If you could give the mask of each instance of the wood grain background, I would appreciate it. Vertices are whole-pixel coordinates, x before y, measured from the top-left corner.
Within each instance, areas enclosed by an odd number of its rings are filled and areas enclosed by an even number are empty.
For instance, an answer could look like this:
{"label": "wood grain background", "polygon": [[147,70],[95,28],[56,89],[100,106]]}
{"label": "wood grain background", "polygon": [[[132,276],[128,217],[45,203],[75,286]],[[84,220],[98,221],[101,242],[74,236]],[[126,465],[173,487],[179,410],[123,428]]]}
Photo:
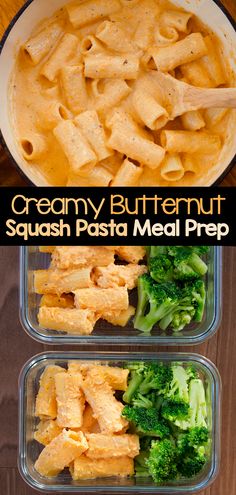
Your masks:
{"label": "wood grain background", "polygon": [[[0,186],[24,186],[28,185],[27,181],[21,176],[5,152],[0,145]],[[24,3],[24,0],[0,0],[0,38],[1,38],[10,21],[21,7]],[[222,186],[236,186],[236,163],[231,170],[226,176],[221,183]],[[223,0],[221,1],[235,19],[236,19],[236,0]]]}
{"label": "wood grain background", "polygon": [[[34,491],[23,482],[17,470],[17,382],[20,369],[29,358],[49,348],[35,342],[27,336],[21,327],[18,315],[18,268],[18,248],[10,247],[0,247],[0,278],[1,282],[0,301],[0,332],[1,336],[0,397],[0,495],[33,495]],[[201,495],[236,495],[236,423],[235,419],[236,405],[236,385],[235,374],[236,352],[235,323],[236,264],[236,248],[224,248],[223,277],[223,318],[219,330],[215,336],[203,345],[186,348],[171,349],[159,347],[154,350],[177,350],[202,354],[212,360],[218,367],[222,377],[223,393],[223,409],[222,416],[223,420],[222,437],[222,458],[220,474],[213,485],[201,493]],[[110,350],[121,350],[114,347]],[[137,348],[142,353],[142,347]],[[48,350],[55,350],[53,346]],[[154,348],[147,349],[153,352]],[[127,350],[133,350],[130,346]]]}

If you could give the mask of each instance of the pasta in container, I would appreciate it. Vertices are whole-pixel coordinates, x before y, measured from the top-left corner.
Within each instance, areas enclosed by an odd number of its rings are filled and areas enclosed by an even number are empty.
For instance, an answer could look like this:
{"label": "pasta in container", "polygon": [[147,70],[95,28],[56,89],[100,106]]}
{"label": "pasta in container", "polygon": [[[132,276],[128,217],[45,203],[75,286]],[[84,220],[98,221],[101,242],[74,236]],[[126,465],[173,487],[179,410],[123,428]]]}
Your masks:
{"label": "pasta in container", "polygon": [[[174,332],[171,327],[163,330],[162,325],[153,320],[152,331],[144,334],[141,321],[146,322],[145,318],[138,317],[141,285],[143,279],[150,278],[150,267],[148,249],[141,246],[68,246],[46,247],[42,246],[38,248],[22,248],[20,304],[21,310],[21,320],[24,328],[30,336],[42,342],[58,344],[75,344],[108,342],[112,344],[125,343],[164,343],[169,344],[195,342],[204,340],[218,328],[221,307],[220,276],[220,251],[213,247],[205,255],[201,268],[207,271],[202,282],[206,287],[204,291],[206,300],[202,307],[202,321],[186,319],[186,328],[179,328]],[[195,174],[194,158],[189,159],[189,155],[182,153],[180,158],[173,154],[168,154],[162,172],[167,175],[169,181],[174,180],[177,174]],[[55,420],[54,415],[45,410],[45,420]],[[147,297],[142,300],[147,305]],[[187,252],[192,250],[187,247]]]}
{"label": "pasta in container", "polygon": [[[192,13],[159,0],[86,0],[66,3],[63,8],[35,28],[19,50],[11,81],[10,94],[12,114],[14,118],[14,130],[21,155],[31,168],[39,171],[51,185],[85,186],[143,186],[194,185],[203,180],[205,174],[209,174],[221,157],[234,116],[233,110],[213,108],[179,113],[178,117],[172,117],[172,108],[175,103],[175,94],[168,94],[168,87],[158,88],[152,75],[157,71],[170,74],[174,78],[200,88],[218,88],[235,86],[234,73],[222,53],[221,43],[217,36]],[[170,153],[176,157],[174,169],[182,159],[182,154],[189,155],[195,168],[190,174],[181,166],[181,172],[165,172]],[[103,162],[111,157],[108,170]],[[207,172],[204,164],[207,159],[209,164]],[[119,122],[112,118],[119,113]]]}
{"label": "pasta in container", "polygon": [[[57,247],[52,250],[52,257],[49,269],[39,270],[34,271],[34,289],[36,293],[42,295],[38,315],[39,324],[49,330],[66,332],[71,335],[90,335],[93,331],[97,321],[102,319],[114,325],[125,327],[135,312],[135,308],[130,303],[129,297],[130,293],[137,285],[138,277],[147,271],[145,260],[145,249],[141,247],[94,247],[82,246],[80,247]],[[62,385],[63,376],[58,379],[58,386],[69,388],[66,384]],[[116,261],[119,256],[120,264]],[[135,164],[131,166],[138,168]],[[72,383],[70,388],[74,388]]]}
{"label": "pasta in container", "polygon": [[[144,489],[162,493],[165,486],[170,492],[174,489],[178,494],[183,490],[189,493],[203,485],[207,487],[217,474],[220,454],[220,379],[218,371],[210,361],[194,354],[174,353],[155,353],[149,354],[98,353],[94,354],[84,353],[83,358],[78,352],[58,353],[53,352],[35,356],[24,367],[20,376],[20,436],[19,463],[21,475],[31,486],[42,491],[62,491],[78,493],[95,492],[99,489],[122,492],[127,490],[133,492]],[[145,417],[150,415],[150,407],[142,416],[142,407],[138,404],[133,410],[136,392],[131,390],[133,376],[132,367],[140,368],[140,378],[139,385],[143,385],[143,371],[149,370],[149,382],[144,382],[153,386],[153,369],[156,373],[154,377],[158,381],[158,371],[162,371],[161,383],[171,381],[171,392],[173,392],[172,377],[177,369],[183,381],[189,370],[193,373],[188,378],[191,383],[189,388],[197,387],[201,392],[201,412],[194,420],[194,424],[203,418],[205,438],[207,433],[208,446],[207,450],[201,444],[201,458],[208,460],[198,474],[177,477],[163,481],[156,480],[151,469],[144,478],[140,472],[139,464],[143,457],[144,447],[149,448],[149,443],[162,442],[163,437],[156,439],[155,432],[158,417],[158,426],[165,426],[166,439],[170,440],[174,449],[173,436],[184,435],[189,432],[175,428],[171,431],[162,417],[163,409],[150,425]],[[86,404],[84,409],[82,426],[78,428],[63,428],[58,426],[57,419],[41,421],[35,412],[35,400],[40,392],[40,382],[49,367],[56,366],[62,371],[55,378],[67,375],[75,380],[82,375],[80,386],[77,391],[84,393]],[[134,421],[127,418],[129,411],[141,413],[142,428],[150,434],[145,440],[139,428],[134,428]],[[66,395],[60,398],[60,404],[65,408],[70,404]],[[151,394],[156,398],[160,393],[157,387]],[[130,394],[132,403],[128,404],[127,399]],[[114,376],[116,380],[112,382],[108,378]],[[179,377],[173,382],[177,387]],[[169,475],[168,464],[165,472]],[[151,412],[158,411],[152,407]]]}

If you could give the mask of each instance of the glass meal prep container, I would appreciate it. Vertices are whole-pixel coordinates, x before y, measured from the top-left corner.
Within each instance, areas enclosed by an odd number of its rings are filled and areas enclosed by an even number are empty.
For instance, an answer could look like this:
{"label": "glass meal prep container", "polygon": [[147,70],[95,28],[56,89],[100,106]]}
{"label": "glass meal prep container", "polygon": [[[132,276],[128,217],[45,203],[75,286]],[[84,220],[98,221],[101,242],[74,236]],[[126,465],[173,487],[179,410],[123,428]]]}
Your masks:
{"label": "glass meal prep container", "polygon": [[[207,256],[208,272],[206,276],[206,294],[207,292],[205,311],[203,319],[201,323],[193,323],[189,325],[181,332],[176,333],[162,332],[157,325],[154,329],[151,334],[145,334],[138,331],[133,328],[132,319],[126,327],[127,328],[116,327],[102,320],[97,323],[95,329],[91,335],[72,335],[43,328],[39,325],[37,317],[40,301],[40,296],[34,292],[33,285],[33,274],[34,270],[45,269],[49,267],[50,255],[39,251],[38,247],[21,247],[20,256],[20,314],[22,326],[31,337],[40,342],[47,344],[117,344],[122,345],[137,344],[150,345],[154,344],[165,345],[192,345],[201,343],[213,335],[216,331],[220,323],[221,313],[221,287],[222,265],[222,255],[221,248],[217,247],[211,247]],[[136,306],[137,300],[137,293],[134,288],[130,296],[130,303]]]}
{"label": "glass meal prep container", "polygon": [[[25,365],[21,372],[19,380],[19,469],[23,478],[31,487],[41,491],[52,492],[82,493],[91,492],[134,493],[187,494],[206,489],[214,480],[218,472],[220,457],[220,420],[221,398],[221,380],[217,369],[209,360],[197,354],[175,353],[153,353],[149,354],[127,353],[117,353],[99,352],[94,354],[74,352],[47,352],[31,358]],[[40,377],[46,365],[58,365],[65,368],[70,360],[76,361],[85,360],[92,361],[97,360],[104,364],[110,364],[114,366],[118,366],[127,361],[151,361],[184,363],[193,364],[197,369],[205,383],[208,408],[209,427],[211,434],[211,444],[209,460],[202,472],[192,479],[180,480],[164,486],[157,486],[151,478],[132,477],[128,478],[105,478],[93,480],[73,481],[68,473],[64,471],[57,478],[46,478],[39,475],[34,468],[34,464],[41,450],[39,443],[34,440],[33,436],[38,420],[34,415],[35,400],[38,389]]]}
{"label": "glass meal prep container", "polygon": [[[48,269],[50,258],[49,254],[39,252],[38,247],[21,247],[20,256],[20,314],[22,326],[31,337],[40,342],[47,344],[59,345],[76,344],[127,344],[137,344],[150,345],[154,344],[163,345],[192,345],[201,343],[213,335],[219,327],[221,315],[221,287],[222,265],[222,252],[220,247],[211,247],[207,256],[208,272],[206,276],[206,303],[204,316],[201,323],[192,323],[186,327],[183,331],[176,333],[166,332],[162,332],[157,324],[151,334],[145,334],[133,329],[132,319],[125,328],[112,325],[101,320],[96,324],[96,328],[90,336],[78,335],[71,335],[61,332],[44,329],[39,325],[37,317],[41,296],[34,292],[33,283],[33,271],[41,269]],[[137,300],[137,293],[134,288],[130,296],[130,303],[136,306]]]}

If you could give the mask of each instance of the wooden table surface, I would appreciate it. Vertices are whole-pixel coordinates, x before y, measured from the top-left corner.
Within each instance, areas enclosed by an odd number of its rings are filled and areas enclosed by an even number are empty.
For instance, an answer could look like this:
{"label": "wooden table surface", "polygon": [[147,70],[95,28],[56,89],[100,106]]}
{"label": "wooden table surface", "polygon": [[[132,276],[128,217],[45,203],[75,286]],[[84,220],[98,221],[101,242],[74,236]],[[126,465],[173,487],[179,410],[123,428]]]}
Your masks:
{"label": "wooden table surface", "polygon": [[[21,186],[28,185],[24,178],[19,174],[9,158],[0,146],[0,186]],[[25,3],[24,0],[0,0],[0,39],[10,21],[17,12],[21,6]],[[226,176],[221,183],[222,186],[236,186],[236,163],[231,170]],[[222,2],[234,18],[236,19],[236,0],[222,0]]]}
{"label": "wooden table surface", "polygon": [[[0,278],[1,282],[0,303],[1,364],[0,369],[0,455],[0,495],[33,495],[34,491],[22,481],[17,469],[17,382],[20,369],[29,358],[38,353],[45,351],[48,347],[37,343],[27,336],[21,327],[18,316],[18,248],[6,248],[0,247]],[[214,337],[204,344],[190,348],[179,348],[178,350],[203,354],[216,364],[221,374],[223,389],[223,403],[222,458],[221,467],[219,476],[213,485],[201,493],[201,495],[236,495],[236,423],[235,419],[236,405],[236,383],[235,374],[236,352],[235,323],[236,264],[236,248],[224,248],[223,277],[223,318],[218,332]],[[158,347],[154,350],[177,350]],[[50,350],[56,349],[50,346]],[[153,347],[147,350],[153,351]],[[131,347],[126,349],[132,351]],[[142,351],[140,346],[138,351]]]}

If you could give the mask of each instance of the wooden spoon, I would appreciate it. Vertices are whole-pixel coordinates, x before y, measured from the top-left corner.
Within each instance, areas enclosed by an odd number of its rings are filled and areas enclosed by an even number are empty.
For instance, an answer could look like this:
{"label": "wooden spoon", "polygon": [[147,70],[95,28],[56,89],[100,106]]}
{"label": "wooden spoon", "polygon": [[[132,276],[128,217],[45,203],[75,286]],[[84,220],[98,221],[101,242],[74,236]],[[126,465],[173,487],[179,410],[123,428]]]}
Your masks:
{"label": "wooden spoon", "polygon": [[171,120],[187,112],[200,109],[213,108],[236,108],[236,88],[225,88],[207,89],[195,87],[180,81],[168,74],[165,74],[160,71],[150,71],[149,76],[156,84],[156,88],[158,92],[158,96],[161,100],[163,105],[168,112]]}

